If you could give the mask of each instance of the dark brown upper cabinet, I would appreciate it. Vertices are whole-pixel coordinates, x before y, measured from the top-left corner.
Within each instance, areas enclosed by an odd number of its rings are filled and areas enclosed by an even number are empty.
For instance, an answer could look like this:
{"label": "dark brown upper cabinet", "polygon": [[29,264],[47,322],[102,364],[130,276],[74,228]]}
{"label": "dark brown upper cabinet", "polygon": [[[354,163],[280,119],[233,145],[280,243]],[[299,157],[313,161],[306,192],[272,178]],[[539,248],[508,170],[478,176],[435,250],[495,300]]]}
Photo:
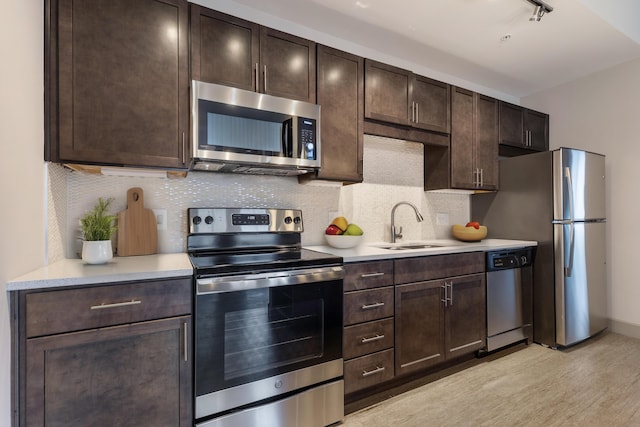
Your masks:
{"label": "dark brown upper cabinet", "polygon": [[413,116],[412,126],[431,131],[450,134],[450,85],[439,81],[420,76],[414,75],[411,84],[410,90],[412,102]]}
{"label": "dark brown upper cabinet", "polygon": [[362,112],[364,84],[364,62],[363,58],[318,44],[317,51],[317,102],[321,107],[321,144],[322,167],[317,174],[317,178],[347,182],[362,182],[363,140],[363,116]]}
{"label": "dark brown upper cabinet", "polygon": [[[544,151],[548,150],[549,144],[549,115],[502,101],[501,100],[499,114],[499,141],[502,146],[507,146],[504,150],[507,154],[525,154],[532,151]],[[512,146],[517,150],[508,150]]]}
{"label": "dark brown upper cabinet", "polygon": [[47,0],[45,25],[46,95],[46,160],[68,163],[186,168],[188,160],[189,103],[188,90],[188,4],[186,0]]}
{"label": "dark brown upper cabinet", "polygon": [[272,95],[316,103],[316,46],[314,42],[215,11],[191,3],[191,71],[193,79],[251,90]]}
{"label": "dark brown upper cabinet", "polygon": [[457,87],[452,87],[452,98],[451,157],[451,187],[459,189],[482,190],[498,190],[498,103],[496,99]]}
{"label": "dark brown upper cabinet", "polygon": [[365,118],[400,125],[407,126],[440,133],[450,133],[450,97],[448,84],[417,75],[407,70],[370,60],[365,60]]}

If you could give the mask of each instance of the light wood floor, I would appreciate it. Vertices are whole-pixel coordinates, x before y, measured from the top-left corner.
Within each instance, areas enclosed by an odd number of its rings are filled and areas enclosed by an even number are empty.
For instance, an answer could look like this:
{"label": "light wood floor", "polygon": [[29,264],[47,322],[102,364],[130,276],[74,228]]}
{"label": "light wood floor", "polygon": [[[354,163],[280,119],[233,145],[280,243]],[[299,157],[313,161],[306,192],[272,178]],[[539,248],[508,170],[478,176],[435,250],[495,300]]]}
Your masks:
{"label": "light wood floor", "polygon": [[603,426],[607,427],[640,426],[640,340],[606,332],[567,350],[552,350],[535,344],[524,346],[519,350],[495,359],[488,358],[474,366],[346,416],[342,427],[507,426]]}

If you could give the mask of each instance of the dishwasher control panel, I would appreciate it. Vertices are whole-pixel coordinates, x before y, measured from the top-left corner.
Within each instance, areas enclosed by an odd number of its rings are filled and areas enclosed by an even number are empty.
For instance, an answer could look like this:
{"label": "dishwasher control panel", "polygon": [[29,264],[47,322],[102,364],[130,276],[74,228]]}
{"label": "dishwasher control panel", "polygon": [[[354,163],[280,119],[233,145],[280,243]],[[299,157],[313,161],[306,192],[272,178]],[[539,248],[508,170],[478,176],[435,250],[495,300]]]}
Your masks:
{"label": "dishwasher control panel", "polygon": [[526,249],[508,250],[496,251],[487,253],[486,264],[487,271],[491,271],[509,269],[520,268],[532,265],[533,259],[533,248],[524,248]]}

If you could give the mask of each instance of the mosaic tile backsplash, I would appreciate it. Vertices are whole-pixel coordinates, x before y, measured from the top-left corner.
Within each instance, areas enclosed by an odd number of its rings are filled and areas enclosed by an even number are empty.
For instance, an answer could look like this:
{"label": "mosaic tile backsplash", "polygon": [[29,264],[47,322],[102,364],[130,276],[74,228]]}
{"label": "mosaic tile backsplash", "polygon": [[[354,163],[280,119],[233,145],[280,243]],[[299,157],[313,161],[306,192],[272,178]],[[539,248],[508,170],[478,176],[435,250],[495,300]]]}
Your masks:
{"label": "mosaic tile backsplash", "polygon": [[450,225],[437,225],[437,214],[447,214],[449,224],[468,222],[469,216],[469,198],[467,194],[452,193],[431,193],[423,191],[423,151],[422,144],[369,136],[365,136],[364,149],[364,183],[342,186],[338,183],[325,183],[299,184],[297,178],[192,172],[185,179],[166,179],[91,175],[68,170],[59,165],[49,163],[48,244],[48,256],[50,262],[63,258],[77,258],[81,248],[79,218],[93,207],[99,197],[114,199],[110,210],[114,213],[126,209],[126,193],[129,188],[139,187],[143,188],[145,208],[167,210],[167,229],[158,231],[158,249],[160,253],[184,252],[186,247],[187,222],[186,211],[188,207],[265,207],[302,209],[305,229],[302,237],[304,245],[324,244],[324,230],[334,216],[342,215],[363,228],[366,242],[389,240],[390,215],[393,205],[400,201],[409,201],[418,207],[425,220],[418,224],[411,208],[402,205],[396,211],[396,225],[403,225],[405,240],[441,238],[450,238]]}

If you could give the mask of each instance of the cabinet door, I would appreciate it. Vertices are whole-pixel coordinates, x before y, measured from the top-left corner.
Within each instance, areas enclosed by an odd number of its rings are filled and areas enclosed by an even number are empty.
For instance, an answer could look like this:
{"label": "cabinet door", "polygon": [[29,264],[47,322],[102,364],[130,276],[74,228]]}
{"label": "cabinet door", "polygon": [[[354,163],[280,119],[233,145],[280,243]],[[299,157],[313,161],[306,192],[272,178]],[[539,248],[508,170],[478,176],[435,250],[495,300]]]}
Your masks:
{"label": "cabinet door", "polygon": [[499,104],[499,143],[522,148],[525,146],[524,133],[524,110],[522,107],[501,101]]}
{"label": "cabinet door", "polygon": [[525,131],[528,132],[528,148],[539,151],[547,151],[549,147],[548,122],[549,115],[532,110],[526,109],[524,114],[525,122]]}
{"label": "cabinet door", "polygon": [[486,302],[485,275],[481,273],[472,275],[455,277],[447,280],[449,284],[448,297],[445,320],[445,338],[446,360],[478,350],[485,346],[486,334]]}
{"label": "cabinet door", "polygon": [[201,81],[231,86],[252,91],[257,90],[256,72],[259,67],[259,40],[260,34],[259,25],[208,9],[195,4],[191,4],[191,21],[190,25],[191,47],[191,74],[193,79]]}
{"label": "cabinet door", "polygon": [[191,425],[192,419],[191,402],[191,358],[188,332],[191,328],[190,317],[181,317],[31,339],[27,340],[26,355],[26,426],[165,426],[170,427]]}
{"label": "cabinet door", "polygon": [[188,127],[188,5],[187,0],[60,0],[51,7],[58,7],[57,31],[52,27],[50,57],[52,66],[48,78],[51,84],[52,108],[50,116],[50,156],[53,161],[179,168],[186,167]]}
{"label": "cabinet door", "polygon": [[412,126],[436,132],[446,133],[450,133],[450,87],[448,84],[420,76],[415,76],[412,80],[411,94],[413,113],[412,115],[413,119]]}
{"label": "cabinet door", "polygon": [[477,178],[477,174],[475,170],[474,161],[474,92],[456,87],[452,87],[451,104],[452,102],[451,131],[451,184],[452,188],[466,189],[475,189],[475,182]]}
{"label": "cabinet door", "polygon": [[412,75],[409,71],[373,61],[369,60],[365,60],[365,118],[404,125],[409,125],[409,107],[410,103],[409,94],[409,88]]}
{"label": "cabinet door", "polygon": [[258,85],[260,91],[271,95],[314,103],[316,102],[316,46],[314,42],[261,26],[260,33],[260,69],[261,81]]}
{"label": "cabinet door", "polygon": [[322,166],[318,173],[318,178],[351,182],[362,182],[363,134],[363,116],[362,111],[364,78],[363,59],[359,57],[324,46],[318,46],[317,59],[317,102],[321,107],[322,120],[321,125],[321,140]]}
{"label": "cabinet door", "polygon": [[475,94],[475,118],[476,122],[475,127],[475,168],[479,169],[480,179],[480,183],[476,188],[487,190],[498,190],[498,102],[496,99],[478,94]]}
{"label": "cabinet door", "polygon": [[395,286],[395,375],[401,375],[422,369],[437,364],[445,359],[443,330],[444,320],[444,312],[443,293],[444,281],[438,280],[434,281],[421,282]]}

